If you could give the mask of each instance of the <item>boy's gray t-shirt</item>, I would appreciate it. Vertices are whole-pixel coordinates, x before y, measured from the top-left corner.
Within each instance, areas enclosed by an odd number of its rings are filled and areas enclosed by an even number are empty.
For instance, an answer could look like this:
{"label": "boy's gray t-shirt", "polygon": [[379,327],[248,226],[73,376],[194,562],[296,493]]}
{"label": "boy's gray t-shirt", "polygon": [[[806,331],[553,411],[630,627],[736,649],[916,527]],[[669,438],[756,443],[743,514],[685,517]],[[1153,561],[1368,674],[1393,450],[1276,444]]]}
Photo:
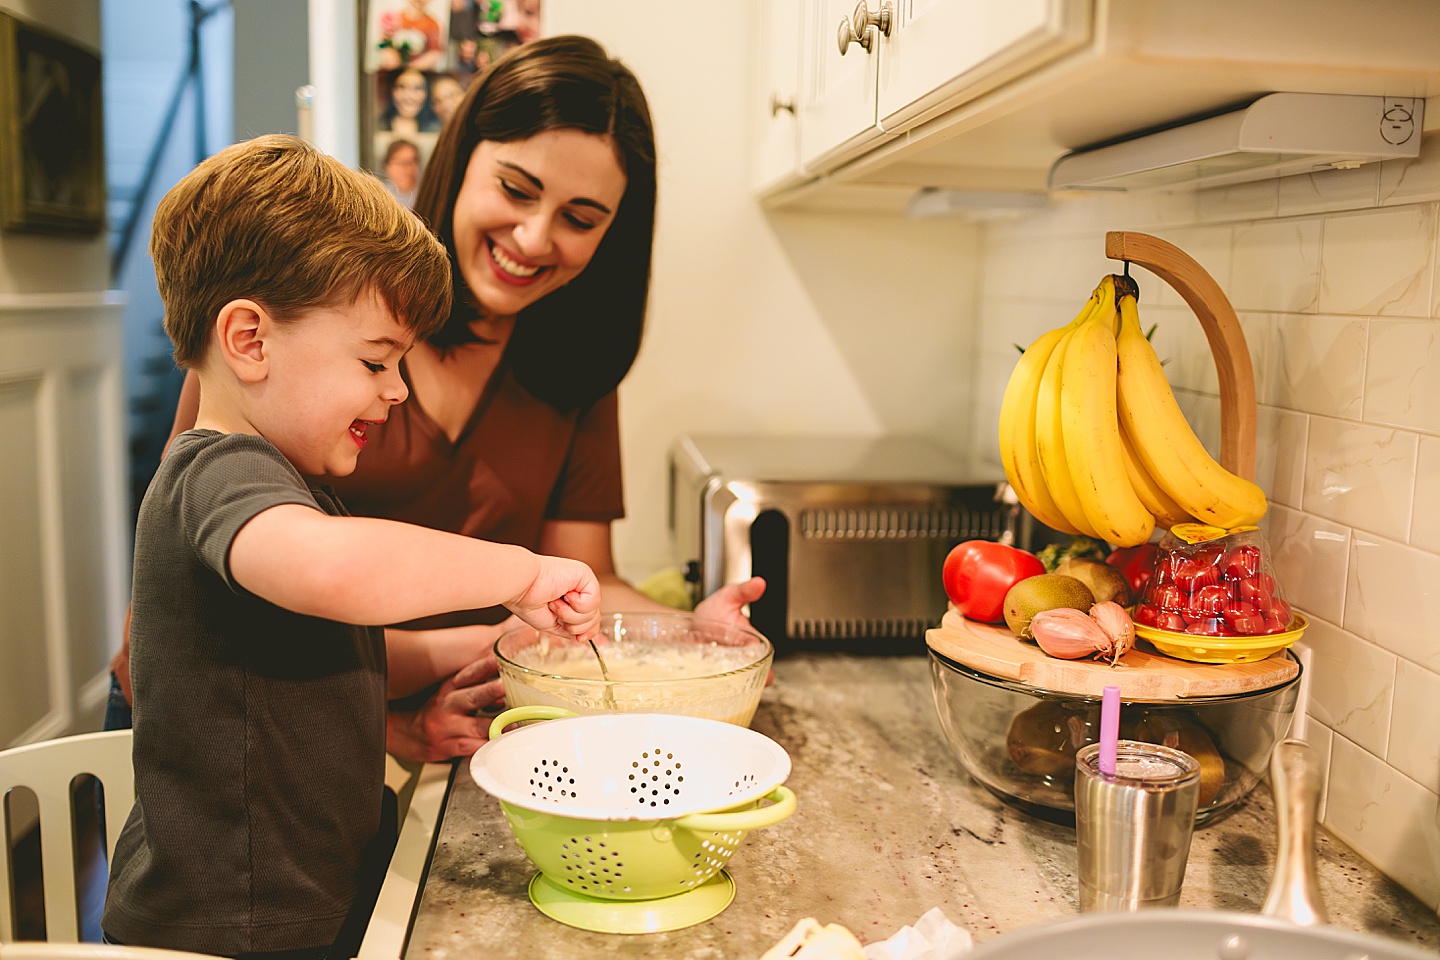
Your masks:
{"label": "boy's gray t-shirt", "polygon": [[[345,510],[327,491],[311,489],[274,446],[259,436],[190,430],[176,438],[144,497],[137,522],[131,629],[136,801],[116,845],[102,926],[112,941],[225,955],[318,947],[333,942],[355,895],[362,854],[379,829],[384,772],[386,684],[383,630],[300,615],[259,599],[232,580],[228,561],[231,543],[247,521],[272,506],[298,502],[340,516]],[[383,591],[384,581],[361,586]]]}

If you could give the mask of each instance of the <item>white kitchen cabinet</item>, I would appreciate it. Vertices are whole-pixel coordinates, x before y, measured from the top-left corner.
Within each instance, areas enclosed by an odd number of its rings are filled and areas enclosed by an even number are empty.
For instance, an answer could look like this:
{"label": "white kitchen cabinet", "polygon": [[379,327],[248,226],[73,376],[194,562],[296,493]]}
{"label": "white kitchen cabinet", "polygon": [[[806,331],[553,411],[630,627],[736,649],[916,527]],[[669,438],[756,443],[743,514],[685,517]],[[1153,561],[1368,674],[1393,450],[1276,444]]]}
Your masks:
{"label": "white kitchen cabinet", "polygon": [[797,116],[800,80],[802,8],[792,0],[758,0],[752,42],[755,55],[750,96],[753,137],[751,153],[752,183],[758,192],[791,184],[799,177]]}
{"label": "white kitchen cabinet", "polygon": [[[957,96],[973,96],[985,88],[1079,45],[1087,36],[1091,0],[873,0],[809,0],[804,5],[800,36],[802,78],[798,117],[799,163],[802,174],[821,173],[893,137],[937,104],[951,105]],[[788,24],[780,10],[786,0],[761,0],[761,20],[771,25],[770,39],[778,41]],[[778,55],[768,52],[772,64]]]}
{"label": "white kitchen cabinet", "polygon": [[873,26],[865,31],[869,50],[859,42],[848,42],[842,54],[838,38],[841,25],[850,23],[856,0],[805,0],[801,39],[802,76],[798,123],[800,165],[805,172],[832,166],[870,146],[883,135],[877,121],[877,65],[883,54],[883,38]]}
{"label": "white kitchen cabinet", "polygon": [[[855,0],[792,0],[803,5],[798,175],[759,190],[765,205],[900,212],[917,188],[1045,192],[1050,165],[1067,152],[1243,105],[1271,92],[1440,97],[1440,3],[1430,0],[1204,0],[866,0],[870,12],[889,9],[889,35],[877,34],[868,52],[853,44],[843,57],[836,42],[837,26],[854,11]],[[1440,110],[1431,110],[1430,129],[1440,123]]]}
{"label": "white kitchen cabinet", "polygon": [[895,0],[890,33],[880,44],[877,108],[880,128],[891,131],[923,117],[938,106],[951,106],[957,97],[972,98],[985,89],[1054,58],[1082,44],[1088,35],[1092,0],[1008,0],[998,3],[987,0]]}

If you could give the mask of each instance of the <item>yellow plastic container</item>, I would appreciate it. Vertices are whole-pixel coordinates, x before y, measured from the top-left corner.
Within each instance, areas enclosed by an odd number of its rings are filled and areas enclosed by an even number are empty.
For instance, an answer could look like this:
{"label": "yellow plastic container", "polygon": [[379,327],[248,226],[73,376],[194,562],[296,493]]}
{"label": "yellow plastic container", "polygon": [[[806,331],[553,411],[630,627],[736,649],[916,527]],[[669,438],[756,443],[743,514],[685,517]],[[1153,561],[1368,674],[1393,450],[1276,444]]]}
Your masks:
{"label": "yellow plastic container", "polygon": [[1241,637],[1222,637],[1200,636],[1174,632],[1139,624],[1135,625],[1136,634],[1149,642],[1164,654],[1184,660],[1206,663],[1238,663],[1262,660],[1280,650],[1290,647],[1303,633],[1308,626],[1308,619],[1298,612],[1293,615],[1289,630],[1282,633]]}

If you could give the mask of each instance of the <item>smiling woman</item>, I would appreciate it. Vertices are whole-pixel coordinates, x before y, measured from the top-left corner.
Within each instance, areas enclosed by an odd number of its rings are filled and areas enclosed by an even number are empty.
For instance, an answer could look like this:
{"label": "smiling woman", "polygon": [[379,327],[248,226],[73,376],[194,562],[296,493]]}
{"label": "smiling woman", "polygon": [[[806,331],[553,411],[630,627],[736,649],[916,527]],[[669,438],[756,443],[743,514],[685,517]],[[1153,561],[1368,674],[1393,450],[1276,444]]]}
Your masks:
{"label": "smiling woman", "polygon": [[572,281],[585,269],[605,235],[623,196],[626,179],[609,136],[557,128],[514,143],[482,142],[472,154],[454,209],[455,249],[458,268],[472,296],[496,312],[514,313]]}
{"label": "smiling woman", "polygon": [[[443,242],[452,267],[453,306],[441,331],[418,343],[397,365],[411,399],[394,407],[386,423],[365,428],[365,447],[353,475],[327,478],[353,514],[399,520],[584,561],[599,577],[605,609],[616,611],[664,610],[618,578],[611,552],[611,523],[624,515],[616,389],[638,354],[648,293],[656,199],[655,139],[645,96],[631,71],[586,37],[541,38],[511,50],[477,78],[440,135],[421,182],[414,209]],[[472,754],[485,740],[488,720],[473,714],[501,697],[492,648],[506,611],[490,608],[388,628],[388,645],[431,644],[434,692],[419,703],[391,704],[388,747],[409,759],[434,760]],[[753,579],[716,590],[696,611],[709,619],[733,620],[763,592],[763,581]],[[176,432],[193,424],[199,387],[188,378],[175,423]]]}

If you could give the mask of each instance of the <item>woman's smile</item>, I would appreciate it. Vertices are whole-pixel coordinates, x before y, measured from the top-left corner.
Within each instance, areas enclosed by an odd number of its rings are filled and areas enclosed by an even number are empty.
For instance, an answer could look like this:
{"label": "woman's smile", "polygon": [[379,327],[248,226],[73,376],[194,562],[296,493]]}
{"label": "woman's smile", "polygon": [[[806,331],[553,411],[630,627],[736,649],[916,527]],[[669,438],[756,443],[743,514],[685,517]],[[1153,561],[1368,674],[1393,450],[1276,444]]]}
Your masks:
{"label": "woman's smile", "polygon": [[510,254],[492,239],[486,238],[493,270],[502,281],[517,285],[526,285],[536,281],[548,267],[537,265],[527,265]]}

